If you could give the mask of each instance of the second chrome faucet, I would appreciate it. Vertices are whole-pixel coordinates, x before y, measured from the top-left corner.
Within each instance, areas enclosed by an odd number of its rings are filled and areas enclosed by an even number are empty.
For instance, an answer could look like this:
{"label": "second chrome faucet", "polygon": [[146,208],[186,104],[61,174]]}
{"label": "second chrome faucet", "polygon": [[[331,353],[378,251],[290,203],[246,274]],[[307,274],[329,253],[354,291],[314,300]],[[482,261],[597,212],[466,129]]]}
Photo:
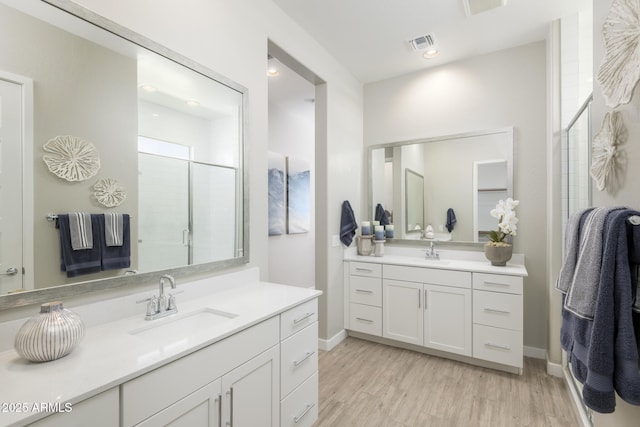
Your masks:
{"label": "second chrome faucet", "polygon": [[159,284],[159,295],[157,298],[155,295],[150,298],[138,302],[146,302],[148,301],[145,320],[153,320],[177,313],[177,308],[175,298],[172,294],[169,294],[168,298],[165,296],[164,289],[165,280],[169,282],[172,289],[176,289],[176,280],[170,275],[164,275],[160,277]]}

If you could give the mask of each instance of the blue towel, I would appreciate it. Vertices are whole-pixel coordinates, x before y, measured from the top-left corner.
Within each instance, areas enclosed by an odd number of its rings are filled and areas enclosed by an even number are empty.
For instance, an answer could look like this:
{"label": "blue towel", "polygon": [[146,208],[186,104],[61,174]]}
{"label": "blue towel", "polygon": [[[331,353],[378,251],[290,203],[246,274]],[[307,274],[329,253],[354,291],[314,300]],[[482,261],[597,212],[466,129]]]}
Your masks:
{"label": "blue towel", "polygon": [[380,225],[389,225],[390,223],[389,217],[384,209],[381,204],[377,204],[375,214],[375,220],[380,222]]}
{"label": "blue towel", "polygon": [[[102,270],[112,270],[116,269],[129,268],[131,264],[130,257],[130,216],[127,214],[122,214],[122,246],[109,246],[106,241],[105,235],[106,231],[105,217],[104,213],[95,215],[100,228],[99,238],[101,251],[101,264]],[[94,215],[91,216],[93,220]]]}
{"label": "blue towel", "polygon": [[[57,219],[56,226],[59,230],[60,245],[61,251],[61,271],[66,272],[67,277],[72,277],[99,272],[101,271],[101,256],[100,245],[94,244],[90,249],[73,250],[71,240],[71,236],[69,219],[69,215],[65,214],[60,214]],[[95,243],[99,237],[99,225],[92,215],[91,219],[92,231],[92,236]]]}
{"label": "blue towel", "polygon": [[342,205],[341,214],[340,235],[340,239],[342,243],[346,246],[350,246],[352,242],[355,235],[355,230],[358,228],[353,211],[349,202],[350,201],[345,200]]}
{"label": "blue towel", "polygon": [[454,227],[457,222],[456,216],[453,209],[449,208],[447,211],[447,214],[446,227],[449,233],[450,232],[454,229]]}

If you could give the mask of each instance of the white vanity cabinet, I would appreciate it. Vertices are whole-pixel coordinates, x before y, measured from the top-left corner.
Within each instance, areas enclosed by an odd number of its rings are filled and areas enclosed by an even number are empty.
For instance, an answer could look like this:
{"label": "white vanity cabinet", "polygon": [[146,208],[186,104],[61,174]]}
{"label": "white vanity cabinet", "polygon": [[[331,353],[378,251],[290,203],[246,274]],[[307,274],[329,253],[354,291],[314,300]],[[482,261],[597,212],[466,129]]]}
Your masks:
{"label": "white vanity cabinet", "polygon": [[63,404],[60,412],[49,416],[29,425],[32,427],[84,427],[88,426],[97,427],[111,427],[119,425],[119,398],[118,387],[115,387],[71,406],[71,411],[67,412]]}
{"label": "white vanity cabinet", "polygon": [[347,311],[345,309],[345,321],[349,329],[365,333],[376,336],[382,336],[382,321],[383,317],[382,310],[382,264],[359,262],[351,262],[345,272],[348,291]]}
{"label": "white vanity cabinet", "polygon": [[472,352],[471,329],[471,273],[424,268],[389,265],[383,265],[383,337],[458,354],[470,356]]}
{"label": "white vanity cabinet", "polygon": [[279,317],[276,316],[210,346],[195,352],[121,385],[122,426],[143,426],[172,425],[190,427],[202,426],[217,427],[232,425],[237,427],[258,425],[275,427],[279,425],[279,393],[280,385],[279,336]]}

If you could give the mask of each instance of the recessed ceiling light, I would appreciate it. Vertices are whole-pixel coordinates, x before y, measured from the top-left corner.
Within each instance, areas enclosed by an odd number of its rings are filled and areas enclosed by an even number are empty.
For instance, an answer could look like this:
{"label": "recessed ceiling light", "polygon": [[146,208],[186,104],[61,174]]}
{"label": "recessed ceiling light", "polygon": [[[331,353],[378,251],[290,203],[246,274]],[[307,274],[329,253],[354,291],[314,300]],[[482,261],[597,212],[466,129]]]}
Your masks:
{"label": "recessed ceiling light", "polygon": [[434,47],[427,50],[423,53],[423,57],[427,59],[431,59],[436,57],[439,56],[440,52],[437,48]]}
{"label": "recessed ceiling light", "polygon": [[188,100],[187,99],[186,104],[191,107],[196,107],[200,105],[200,103],[198,101],[194,100]]}
{"label": "recessed ceiling light", "polygon": [[463,0],[466,16],[471,16],[477,14],[496,8],[507,5],[507,0]]}
{"label": "recessed ceiling light", "polygon": [[143,84],[139,86],[141,89],[147,92],[154,92],[157,90],[155,86],[148,84]]}
{"label": "recessed ceiling light", "polygon": [[271,77],[279,76],[280,72],[276,67],[272,66],[270,66],[267,70],[267,75]]}

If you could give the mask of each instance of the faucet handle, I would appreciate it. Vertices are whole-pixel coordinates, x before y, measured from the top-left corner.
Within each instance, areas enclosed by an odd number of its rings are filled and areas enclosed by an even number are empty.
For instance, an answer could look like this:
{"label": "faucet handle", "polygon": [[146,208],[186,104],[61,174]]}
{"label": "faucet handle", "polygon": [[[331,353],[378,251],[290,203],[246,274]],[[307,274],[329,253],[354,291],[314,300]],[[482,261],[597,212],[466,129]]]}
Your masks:
{"label": "faucet handle", "polygon": [[168,303],[167,308],[167,310],[177,310],[176,301],[174,295],[170,294],[169,295]]}

